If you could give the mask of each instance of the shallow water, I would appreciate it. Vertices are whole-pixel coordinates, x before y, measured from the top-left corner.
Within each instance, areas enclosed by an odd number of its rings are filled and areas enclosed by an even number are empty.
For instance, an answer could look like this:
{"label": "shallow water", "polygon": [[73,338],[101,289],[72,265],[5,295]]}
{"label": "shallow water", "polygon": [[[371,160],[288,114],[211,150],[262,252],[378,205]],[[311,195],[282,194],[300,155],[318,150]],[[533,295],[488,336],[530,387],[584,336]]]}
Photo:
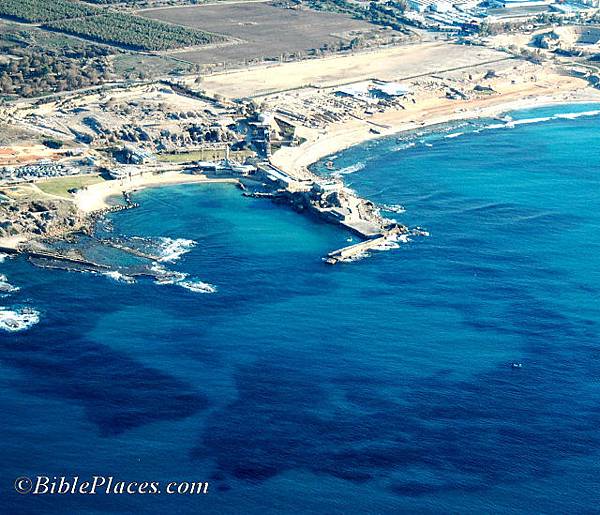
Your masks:
{"label": "shallow water", "polygon": [[[498,121],[484,121],[435,133],[376,141],[346,151],[333,161],[352,189],[381,204],[406,206],[406,213],[389,213],[401,222],[426,228],[431,234],[359,262],[328,267],[320,257],[345,243],[351,235],[263,200],[242,198],[236,189],[223,185],[190,185],[147,190],[135,195],[143,207],[113,215],[114,233],[196,241],[169,268],[216,287],[216,293],[198,293],[174,284],[158,285],[142,278],[130,285],[105,276],[35,269],[22,259],[7,259],[0,269],[19,290],[0,300],[7,309],[30,306],[39,312],[40,322],[18,333],[0,333],[0,369],[3,448],[0,500],[9,512],[142,512],[303,513],[592,513],[598,506],[600,419],[599,361],[600,273],[599,116],[558,117],[552,115],[596,110],[597,106],[565,106],[510,114],[515,120],[552,119],[485,130]],[[210,494],[202,497],[162,496],[31,497],[11,492],[14,477],[37,474],[74,476],[111,475],[127,481],[210,480]],[[512,361],[523,362],[523,369],[510,369]]]}

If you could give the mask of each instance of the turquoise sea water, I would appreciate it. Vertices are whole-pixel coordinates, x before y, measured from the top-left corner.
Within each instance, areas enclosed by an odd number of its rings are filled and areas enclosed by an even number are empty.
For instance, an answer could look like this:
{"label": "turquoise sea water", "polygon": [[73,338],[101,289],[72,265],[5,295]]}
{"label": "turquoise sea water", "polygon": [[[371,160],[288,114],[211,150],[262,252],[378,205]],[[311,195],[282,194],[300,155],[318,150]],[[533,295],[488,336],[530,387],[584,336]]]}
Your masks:
{"label": "turquoise sea water", "polygon": [[[103,276],[36,269],[22,259],[5,260],[0,270],[20,290],[0,300],[7,309],[27,305],[40,312],[40,322],[22,333],[0,332],[0,401],[2,445],[0,504],[6,513],[550,513],[594,513],[600,503],[600,265],[600,116],[562,117],[598,108],[590,105],[557,107],[512,113],[517,123],[502,129],[487,121],[369,143],[342,153],[333,160],[351,188],[380,204],[406,206],[405,214],[389,214],[402,222],[425,227],[431,234],[359,262],[329,267],[320,260],[326,252],[346,244],[349,234],[266,201],[244,198],[232,187],[189,185],[142,191],[134,196],[143,207],[113,215],[114,233],[192,239],[197,245],[168,267],[217,287],[216,293],[198,293],[177,285],[158,285],[143,279],[128,285]],[[90,476],[97,474],[129,481],[210,481],[208,496],[20,496],[11,489],[16,476]]]}

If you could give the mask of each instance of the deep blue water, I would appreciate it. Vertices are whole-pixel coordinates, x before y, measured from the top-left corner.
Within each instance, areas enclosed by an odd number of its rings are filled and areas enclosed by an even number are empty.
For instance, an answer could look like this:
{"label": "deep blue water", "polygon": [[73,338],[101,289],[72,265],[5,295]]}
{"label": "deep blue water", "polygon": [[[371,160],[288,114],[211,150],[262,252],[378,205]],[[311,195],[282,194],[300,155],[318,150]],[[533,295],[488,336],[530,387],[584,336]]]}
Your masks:
{"label": "deep blue water", "polygon": [[[198,245],[169,267],[216,286],[217,294],[195,293],[175,285],[155,285],[148,279],[125,285],[103,276],[36,269],[22,259],[5,261],[0,269],[21,290],[0,301],[6,308],[25,304],[40,311],[40,322],[25,332],[0,334],[1,436],[0,511],[11,513],[535,513],[594,513],[600,505],[600,180],[600,117],[579,117],[473,132],[492,121],[439,133],[382,140],[348,150],[333,160],[338,168],[363,168],[344,177],[350,186],[377,203],[405,205],[407,212],[394,215],[401,222],[426,227],[431,234],[359,262],[328,267],[320,259],[327,252],[345,244],[349,234],[266,201],[240,197],[240,191],[227,186],[182,186],[142,191],[135,196],[143,207],[114,215],[115,233],[194,239]],[[211,492],[205,496],[18,496],[11,488],[16,476],[101,474],[129,481],[209,480]],[[513,114],[517,120],[593,109],[589,106],[566,106]],[[513,360],[524,363],[520,370],[508,366]],[[464,130],[471,132],[452,138],[443,137]]]}

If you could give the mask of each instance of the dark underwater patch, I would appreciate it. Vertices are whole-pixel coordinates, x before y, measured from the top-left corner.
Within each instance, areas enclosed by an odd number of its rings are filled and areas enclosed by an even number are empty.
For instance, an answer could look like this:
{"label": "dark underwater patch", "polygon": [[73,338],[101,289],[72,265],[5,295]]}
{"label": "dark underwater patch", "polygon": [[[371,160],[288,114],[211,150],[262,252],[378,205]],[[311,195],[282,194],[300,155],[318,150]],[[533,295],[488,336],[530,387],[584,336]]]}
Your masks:
{"label": "dark underwater patch", "polygon": [[[210,417],[200,445],[194,451],[195,455],[213,459],[221,475],[252,482],[260,482],[290,470],[307,470],[318,475],[327,475],[359,484],[375,479],[387,481],[389,489],[399,495],[416,496],[451,490],[475,490],[535,477],[544,477],[560,469],[560,458],[585,454],[600,444],[600,414],[589,398],[572,398],[562,394],[561,384],[570,383],[570,375],[552,372],[552,353],[546,355],[540,350],[541,361],[529,363],[519,372],[501,365],[468,381],[455,381],[446,373],[423,378],[411,376],[383,379],[378,371],[353,366],[354,374],[332,372],[333,362],[299,363],[291,356],[261,361],[238,370],[236,380],[239,393],[238,399]],[[560,331],[563,335],[582,334],[578,326],[568,324],[549,306],[530,306],[527,315],[540,316],[542,331]],[[394,473],[413,466],[425,467],[436,480],[394,479]],[[348,404],[333,402],[342,395]],[[543,340],[529,342],[534,346],[543,346]],[[577,348],[563,349],[573,356]],[[599,373],[599,365],[586,365]]]}
{"label": "dark underwater patch", "polygon": [[100,433],[105,436],[116,435],[133,428],[157,421],[182,419],[208,407],[207,397],[179,379],[144,365],[107,347],[96,345],[82,339],[73,339],[67,343],[63,342],[55,343],[49,341],[35,350],[31,348],[0,347],[0,359],[9,363],[23,374],[23,380],[16,380],[15,387],[28,394],[73,402],[83,408],[89,420],[98,426]]}

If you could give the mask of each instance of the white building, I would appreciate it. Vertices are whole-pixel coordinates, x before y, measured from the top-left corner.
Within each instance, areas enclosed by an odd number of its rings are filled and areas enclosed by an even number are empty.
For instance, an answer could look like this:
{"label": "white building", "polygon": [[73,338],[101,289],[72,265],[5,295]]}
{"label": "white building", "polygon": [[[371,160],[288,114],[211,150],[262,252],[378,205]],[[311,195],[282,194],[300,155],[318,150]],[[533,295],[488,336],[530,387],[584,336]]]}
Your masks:
{"label": "white building", "polygon": [[453,8],[452,3],[446,0],[408,0],[409,7],[414,10],[421,13],[426,11],[441,12],[445,12],[450,10]]}
{"label": "white building", "polygon": [[372,89],[380,92],[388,96],[392,97],[399,96],[403,96],[409,93],[410,89],[408,86],[395,82],[390,82],[383,84],[379,85],[375,85]]}

